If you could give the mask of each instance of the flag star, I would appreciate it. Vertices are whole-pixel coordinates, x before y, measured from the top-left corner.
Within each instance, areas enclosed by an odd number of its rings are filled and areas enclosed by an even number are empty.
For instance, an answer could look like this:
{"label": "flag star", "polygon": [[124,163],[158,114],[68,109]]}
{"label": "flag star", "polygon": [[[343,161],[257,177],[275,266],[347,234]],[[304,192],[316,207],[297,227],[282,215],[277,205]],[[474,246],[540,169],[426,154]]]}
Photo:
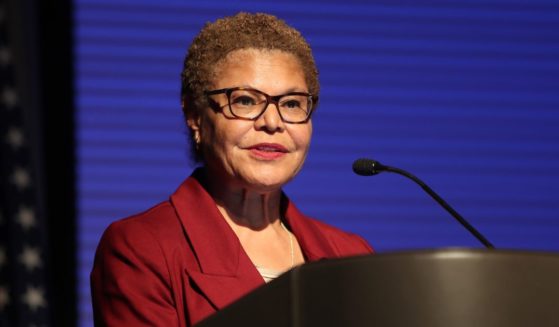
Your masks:
{"label": "flag star", "polygon": [[0,49],[0,65],[3,66],[7,66],[11,61],[11,54],[8,48],[4,47],[3,47],[1,48]]}
{"label": "flag star", "polygon": [[30,184],[30,178],[29,174],[26,169],[17,166],[12,175],[12,181],[20,191],[26,189]]}
{"label": "flag star", "polygon": [[12,88],[7,87],[3,89],[2,96],[2,100],[7,108],[10,109],[16,106],[18,102],[18,97],[16,93]]}
{"label": "flag star", "polygon": [[32,247],[27,247],[26,245],[22,253],[19,257],[20,262],[24,265],[29,272],[33,271],[36,268],[42,267],[42,263],[39,251],[39,249]]}
{"label": "flag star", "polygon": [[10,298],[9,293],[7,288],[2,285],[0,285],[0,312],[2,312],[6,306],[10,303]]}
{"label": "flag star", "polygon": [[0,268],[6,264],[7,264],[7,258],[6,251],[4,247],[0,247]]}
{"label": "flag star", "polygon": [[6,137],[6,142],[11,145],[14,149],[18,149],[20,147],[24,144],[24,136],[22,132],[19,128],[13,128],[13,127],[9,129],[9,130]]}
{"label": "flag star", "polygon": [[26,291],[23,296],[22,301],[27,304],[32,311],[36,311],[39,307],[46,307],[47,305],[44,295],[44,291],[40,288],[36,288],[34,287],[28,286]]}
{"label": "flag star", "polygon": [[36,220],[34,212],[31,208],[23,206],[22,208],[21,206],[17,215],[17,222],[21,225],[24,230],[27,230],[36,225]]}

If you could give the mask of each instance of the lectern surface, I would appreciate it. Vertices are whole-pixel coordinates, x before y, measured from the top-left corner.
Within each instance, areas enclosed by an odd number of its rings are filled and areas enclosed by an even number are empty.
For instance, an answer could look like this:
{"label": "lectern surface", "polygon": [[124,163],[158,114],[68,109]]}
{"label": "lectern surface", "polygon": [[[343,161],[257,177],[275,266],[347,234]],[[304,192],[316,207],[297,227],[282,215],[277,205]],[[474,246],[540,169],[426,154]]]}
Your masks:
{"label": "lectern surface", "polygon": [[303,265],[294,269],[202,322],[198,326],[369,326],[455,326],[474,327],[559,326],[559,254],[510,251],[484,250],[438,250],[428,251],[393,253],[325,261]]}

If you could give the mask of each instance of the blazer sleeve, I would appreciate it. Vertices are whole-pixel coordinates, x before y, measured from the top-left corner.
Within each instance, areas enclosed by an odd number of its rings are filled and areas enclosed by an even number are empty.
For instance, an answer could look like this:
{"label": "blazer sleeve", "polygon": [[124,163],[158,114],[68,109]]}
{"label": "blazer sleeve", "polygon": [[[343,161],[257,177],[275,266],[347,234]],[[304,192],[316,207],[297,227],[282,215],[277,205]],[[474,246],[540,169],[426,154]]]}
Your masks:
{"label": "blazer sleeve", "polygon": [[359,253],[360,254],[374,254],[375,252],[374,248],[362,237],[354,234],[354,236],[360,244],[361,244],[362,248]]}
{"label": "blazer sleeve", "polygon": [[91,286],[94,315],[95,326],[179,326],[179,318],[176,311],[172,294],[168,265],[159,244],[147,225],[141,222],[135,222],[124,220],[112,224],[105,232],[98,246],[95,258],[94,267],[91,274]]}
{"label": "blazer sleeve", "polygon": [[361,255],[374,254],[375,252],[371,245],[363,238],[357,234],[349,233],[344,233],[337,241],[334,245],[338,252],[342,256],[354,256]]}

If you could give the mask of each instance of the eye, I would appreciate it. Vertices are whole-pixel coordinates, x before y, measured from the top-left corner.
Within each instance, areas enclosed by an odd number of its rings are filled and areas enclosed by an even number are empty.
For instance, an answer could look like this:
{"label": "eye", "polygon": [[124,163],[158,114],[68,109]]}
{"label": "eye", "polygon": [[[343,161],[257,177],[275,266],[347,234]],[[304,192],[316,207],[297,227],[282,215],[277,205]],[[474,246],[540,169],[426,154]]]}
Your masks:
{"label": "eye", "polygon": [[283,97],[280,101],[280,106],[285,109],[297,109],[305,111],[306,109],[307,100],[305,97],[296,95],[290,95]]}
{"label": "eye", "polygon": [[284,107],[290,108],[291,109],[300,108],[301,106],[300,102],[296,100],[290,100],[283,102],[282,105]]}
{"label": "eye", "polygon": [[239,106],[252,106],[256,104],[256,99],[247,95],[243,95],[231,99],[232,104]]}

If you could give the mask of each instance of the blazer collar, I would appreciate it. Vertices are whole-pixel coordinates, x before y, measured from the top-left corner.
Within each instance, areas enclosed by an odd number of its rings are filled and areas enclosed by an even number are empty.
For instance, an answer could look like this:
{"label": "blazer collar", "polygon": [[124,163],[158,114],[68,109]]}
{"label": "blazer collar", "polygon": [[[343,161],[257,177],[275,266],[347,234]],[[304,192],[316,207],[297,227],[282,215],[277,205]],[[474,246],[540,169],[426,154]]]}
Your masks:
{"label": "blazer collar", "polygon": [[282,196],[282,204],[283,216],[290,229],[296,237],[299,243],[307,262],[317,261],[323,259],[336,257],[338,256],[336,251],[331,245],[323,231],[317,226],[317,222],[301,213],[291,200],[284,194]]}
{"label": "blazer collar", "polygon": [[238,239],[219,211],[214,201],[201,184],[205,172],[201,169],[197,169],[178,189],[171,197],[171,203],[175,208],[192,247],[200,267],[201,272],[214,275],[233,276],[238,275],[239,265],[247,263],[242,254],[246,255]]}
{"label": "blazer collar", "polygon": [[[264,283],[262,278],[241,245],[239,240],[219,211],[214,201],[202,185],[205,174],[204,170],[199,168],[184,182],[169,199],[174,206],[195,256],[199,267],[188,267],[188,274],[206,295],[216,308],[221,308]],[[307,261],[313,261],[336,256],[336,252],[323,234],[312,221],[301,213],[287,197],[282,195],[282,208],[286,223],[297,238]]]}
{"label": "blazer collar", "polygon": [[185,273],[191,281],[195,283],[203,294],[213,306],[217,310],[221,309],[260,285],[264,284],[264,281],[243,249],[238,238],[220,213],[214,201],[201,184],[205,174],[202,169],[197,169],[177,190],[170,198],[170,202],[174,206],[193,253],[194,257],[186,261]]}

